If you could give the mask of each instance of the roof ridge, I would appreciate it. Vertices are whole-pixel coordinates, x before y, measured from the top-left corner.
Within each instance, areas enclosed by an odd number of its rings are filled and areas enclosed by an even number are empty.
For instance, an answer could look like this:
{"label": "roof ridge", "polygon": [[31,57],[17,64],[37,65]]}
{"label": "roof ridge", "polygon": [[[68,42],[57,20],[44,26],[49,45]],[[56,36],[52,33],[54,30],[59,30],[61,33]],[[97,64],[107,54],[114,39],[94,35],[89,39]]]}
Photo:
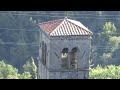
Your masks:
{"label": "roof ridge", "polygon": [[64,18],[63,21],[52,31],[49,35],[53,32],[58,28],[62,25],[61,24],[66,20]]}

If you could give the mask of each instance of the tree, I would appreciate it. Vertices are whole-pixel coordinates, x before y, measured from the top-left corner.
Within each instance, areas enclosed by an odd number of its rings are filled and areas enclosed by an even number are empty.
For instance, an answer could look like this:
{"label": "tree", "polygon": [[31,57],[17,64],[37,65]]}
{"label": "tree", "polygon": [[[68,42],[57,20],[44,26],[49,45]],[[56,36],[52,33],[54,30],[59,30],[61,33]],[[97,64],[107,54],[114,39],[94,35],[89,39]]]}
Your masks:
{"label": "tree", "polygon": [[113,36],[109,38],[109,41],[111,48],[112,46],[111,51],[112,52],[113,52],[117,49],[119,48],[120,44],[120,36]]}
{"label": "tree", "polygon": [[3,59],[1,62],[0,60],[0,79],[31,79],[31,76],[29,72],[25,72],[21,74],[18,73],[18,69],[14,68],[12,65],[8,64],[5,63]]}
{"label": "tree", "polygon": [[0,78],[6,79],[10,78],[14,79],[18,79],[18,70],[11,65],[7,64],[4,64],[6,63],[2,60],[1,62],[0,60]]}
{"label": "tree", "polygon": [[91,76],[88,78],[93,79],[120,79],[120,65],[118,66],[112,65],[108,65],[103,68],[102,66],[98,65],[97,67],[93,68],[90,72],[89,76]]}
{"label": "tree", "polygon": [[[33,30],[38,30],[36,29],[37,23],[37,21],[32,17],[24,15],[20,15],[24,12],[22,11],[7,11],[4,13],[0,13],[0,59],[3,59],[8,63],[14,66],[19,69],[19,72],[22,73],[24,72],[23,68],[21,67],[26,61],[30,56],[37,57],[38,47],[34,45],[30,44],[31,43],[38,43],[38,33],[39,32]],[[32,30],[34,31],[25,31],[27,30]],[[21,30],[22,29],[24,30]]]}
{"label": "tree", "polygon": [[25,72],[24,70],[24,73],[20,74],[19,75],[19,79],[32,79],[31,76],[30,72]]}
{"label": "tree", "polygon": [[102,46],[106,45],[104,46],[108,45],[109,39],[109,38],[113,36],[113,35],[116,31],[116,27],[115,27],[114,23],[110,22],[106,22],[103,26],[103,31],[101,32],[99,37],[101,42],[100,41],[100,45],[104,45]]}
{"label": "tree", "polygon": [[116,28],[114,24],[115,23],[110,22],[106,22],[104,26],[103,24],[103,30],[102,34],[106,35],[107,37],[111,36],[115,31],[116,33]]}
{"label": "tree", "polygon": [[103,66],[107,65],[111,63],[112,56],[111,49],[110,48],[112,44],[110,43],[114,42],[113,39],[114,33],[116,32],[116,28],[114,24],[115,23],[110,22],[106,22],[103,26],[103,31],[99,34],[98,35],[97,41],[98,40],[97,46],[101,46],[99,47],[97,47],[95,48],[97,57],[95,61],[94,59],[95,63],[96,61],[95,65],[99,64]]}
{"label": "tree", "polygon": [[24,71],[32,73],[31,74],[31,78],[33,79],[37,79],[37,66],[35,64],[33,57],[31,57],[31,61],[27,61],[26,64],[23,65]]}
{"label": "tree", "polygon": [[120,64],[120,59],[119,61],[120,55],[120,36],[113,36],[109,38],[109,43],[111,47],[112,58],[111,63],[111,64],[118,65]]}

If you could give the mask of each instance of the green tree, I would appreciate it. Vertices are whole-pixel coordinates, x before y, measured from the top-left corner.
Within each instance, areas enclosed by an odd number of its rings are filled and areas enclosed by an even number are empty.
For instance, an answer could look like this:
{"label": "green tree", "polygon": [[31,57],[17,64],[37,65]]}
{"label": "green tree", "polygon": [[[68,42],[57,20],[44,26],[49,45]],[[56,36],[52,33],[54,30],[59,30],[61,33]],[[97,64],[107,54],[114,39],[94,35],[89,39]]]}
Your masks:
{"label": "green tree", "polygon": [[19,77],[19,79],[32,79],[31,76],[30,72],[25,72],[24,70],[24,73],[18,75]]}
{"label": "green tree", "polygon": [[24,71],[32,73],[31,74],[31,78],[33,79],[37,79],[37,66],[35,64],[33,57],[31,57],[31,61],[27,61],[26,64],[23,65]]}
{"label": "green tree", "polygon": [[114,24],[115,23],[110,22],[106,22],[104,26],[103,24],[103,30],[102,34],[103,34],[107,37],[112,36],[112,33],[113,35],[116,31],[116,28]]}
{"label": "green tree", "polygon": [[[7,11],[4,13],[0,13],[0,59],[3,59],[8,63],[14,66],[19,69],[20,74],[21,73],[24,72],[23,68],[21,67],[26,61],[30,56],[32,56],[36,57],[38,50],[37,52],[38,48],[38,47],[31,44],[27,44],[30,43],[37,43],[38,41],[38,33],[39,32],[33,31],[38,29],[36,29],[37,23],[37,21],[32,17],[24,15],[20,15],[25,12],[21,11]],[[34,30],[32,31],[25,31],[27,30]],[[19,30],[19,29],[23,29],[24,30]],[[12,43],[12,42],[16,42],[17,43]],[[25,44],[20,44],[23,43]],[[8,14],[5,14],[6,13]],[[4,29],[1,29],[2,28]],[[14,30],[11,30],[12,29]]]}
{"label": "green tree", "polygon": [[120,36],[113,36],[109,38],[109,42],[111,47],[111,52],[113,52],[117,49],[119,48],[120,44]]}
{"label": "green tree", "polygon": [[106,22],[103,26],[103,30],[100,34],[99,36],[100,40],[99,38],[100,42],[99,45],[103,46],[106,45],[104,46],[108,45],[109,39],[109,38],[113,36],[116,31],[116,27],[115,27],[114,23],[110,22]]}
{"label": "green tree", "polygon": [[106,22],[103,26],[103,30],[100,34],[99,33],[97,37],[99,38],[97,38],[98,42],[96,46],[99,46],[94,49],[97,50],[93,53],[95,53],[97,57],[96,56],[95,60],[93,60],[95,63],[95,67],[98,63],[99,64],[103,66],[107,65],[111,63],[112,56],[111,49],[110,48],[112,44],[111,44],[113,40],[114,33],[116,32],[116,28],[114,24],[115,23],[110,22]]}
{"label": "green tree", "polygon": [[7,64],[4,64],[6,63],[2,60],[1,62],[0,60],[0,78],[6,79],[10,78],[14,79],[18,79],[18,70],[11,65]]}
{"label": "green tree", "polygon": [[111,51],[112,57],[111,64],[118,65],[120,64],[120,59],[119,61],[120,55],[119,57],[120,51],[120,36],[113,36],[109,38],[109,43],[111,47]]}
{"label": "green tree", "polygon": [[0,60],[0,79],[31,79],[31,76],[29,72],[25,72],[21,74],[18,73],[18,69],[14,68],[12,65],[8,64],[5,63],[3,59],[1,62]]}
{"label": "green tree", "polygon": [[92,79],[120,79],[120,64],[119,66],[111,65],[106,66],[103,68],[102,66],[98,65],[98,66],[92,69],[91,70],[89,74],[89,78]]}

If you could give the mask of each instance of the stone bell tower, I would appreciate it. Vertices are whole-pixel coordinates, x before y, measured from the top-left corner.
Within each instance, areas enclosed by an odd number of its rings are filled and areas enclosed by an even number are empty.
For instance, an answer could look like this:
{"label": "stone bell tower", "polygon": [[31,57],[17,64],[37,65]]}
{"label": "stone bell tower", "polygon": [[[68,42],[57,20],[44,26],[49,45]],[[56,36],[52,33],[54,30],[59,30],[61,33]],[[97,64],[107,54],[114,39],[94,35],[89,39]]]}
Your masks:
{"label": "stone bell tower", "polygon": [[80,22],[66,18],[62,19],[61,19],[45,22],[39,24],[40,30],[40,35],[39,52],[39,56],[40,60],[39,61],[38,74],[38,78],[41,79],[88,79],[89,75],[89,57],[91,45],[91,37],[93,33]]}

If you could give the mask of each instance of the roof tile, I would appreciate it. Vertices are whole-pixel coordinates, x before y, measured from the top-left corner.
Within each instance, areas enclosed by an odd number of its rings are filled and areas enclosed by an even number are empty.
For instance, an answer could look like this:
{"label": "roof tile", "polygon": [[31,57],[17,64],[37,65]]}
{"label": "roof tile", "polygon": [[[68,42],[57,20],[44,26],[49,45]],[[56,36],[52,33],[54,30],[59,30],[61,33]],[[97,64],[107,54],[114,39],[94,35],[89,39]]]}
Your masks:
{"label": "roof tile", "polygon": [[45,22],[39,24],[39,25],[41,29],[51,36],[59,36],[74,35],[90,35],[94,34],[80,22],[73,20],[65,18],[66,19],[61,19]]}

